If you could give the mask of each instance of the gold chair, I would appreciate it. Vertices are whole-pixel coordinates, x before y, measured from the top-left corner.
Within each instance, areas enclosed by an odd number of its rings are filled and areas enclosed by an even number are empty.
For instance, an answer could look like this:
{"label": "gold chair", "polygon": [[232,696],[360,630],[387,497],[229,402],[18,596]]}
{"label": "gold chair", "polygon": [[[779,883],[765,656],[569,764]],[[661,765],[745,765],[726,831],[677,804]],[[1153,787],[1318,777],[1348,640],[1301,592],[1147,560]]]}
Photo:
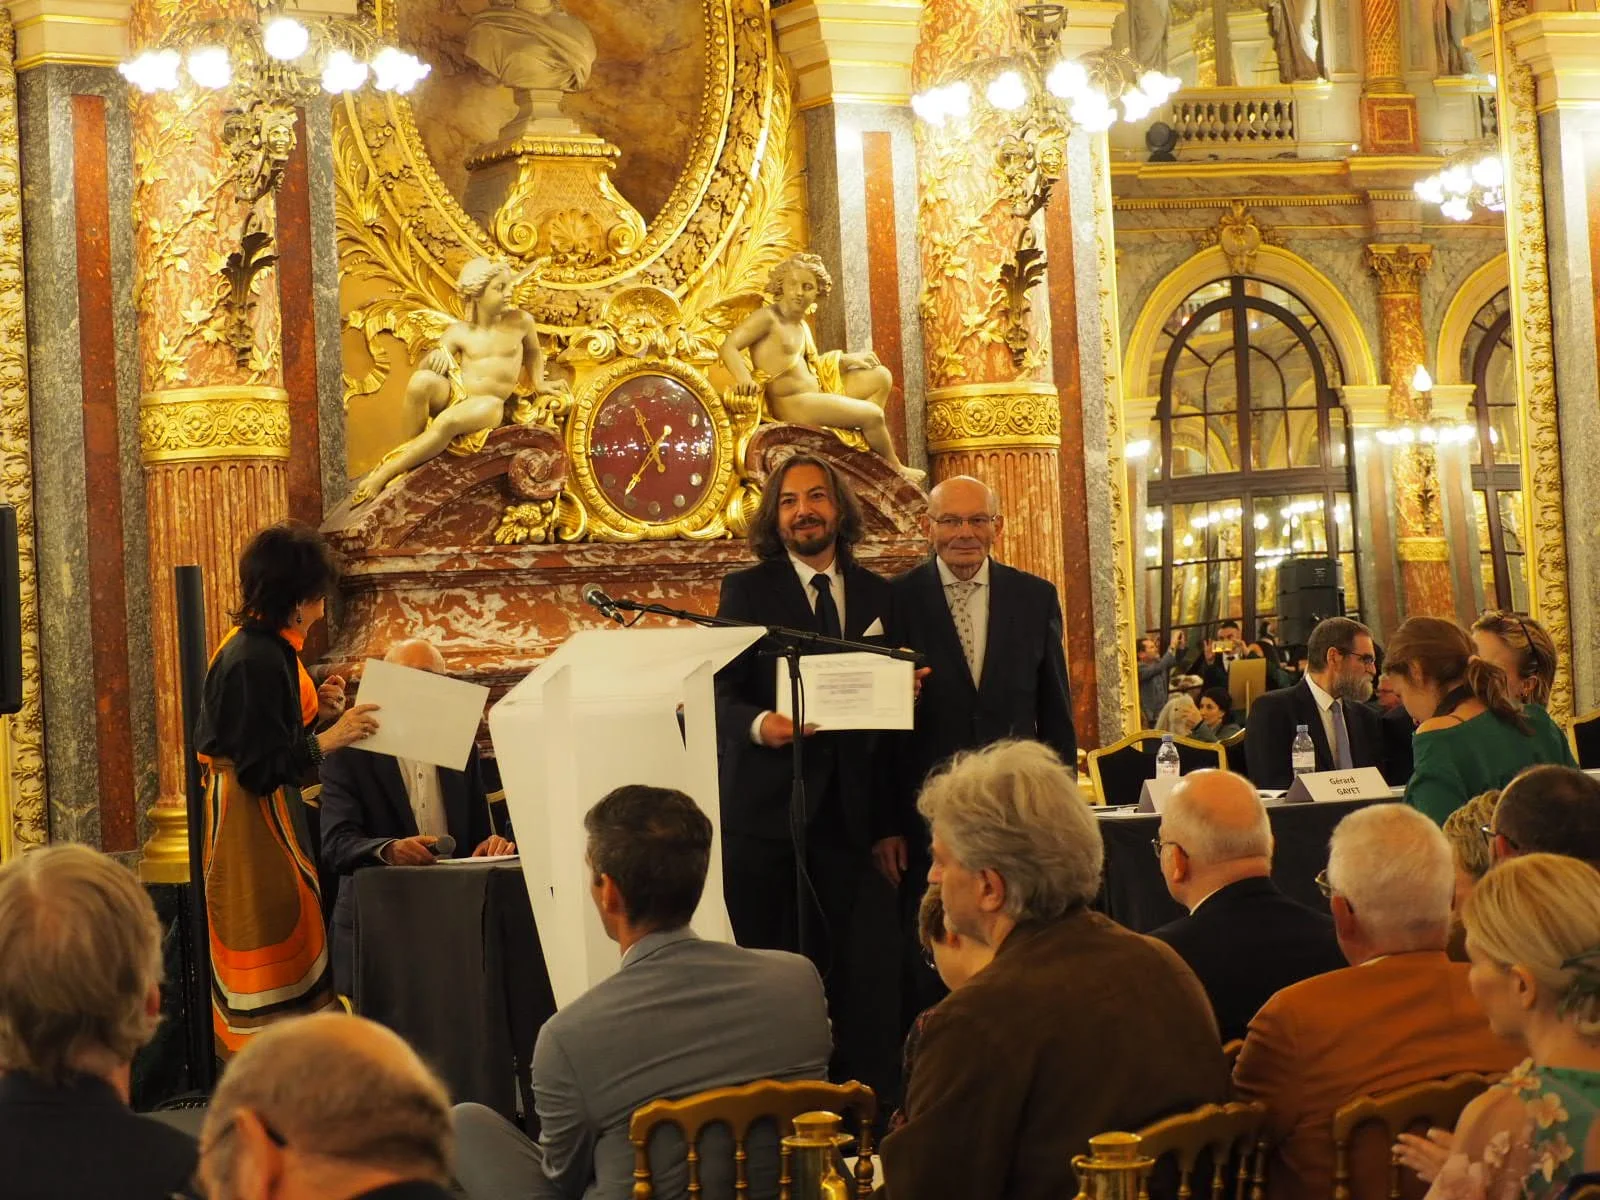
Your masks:
{"label": "gold chair", "polygon": [[1569,743],[1579,767],[1585,770],[1600,768],[1600,709],[1595,709],[1573,718],[1567,730]]}
{"label": "gold chair", "polygon": [[1231,1075],[1243,1045],[1243,1038],[1237,1038],[1224,1043],[1222,1047],[1223,1054],[1230,1074]]}
{"label": "gold chair", "polygon": [[[777,1122],[779,1139],[791,1132],[794,1117],[810,1111],[832,1111],[844,1116],[853,1114],[858,1122],[858,1155],[855,1171],[855,1195],[864,1200],[873,1193],[874,1172],[872,1132],[878,1105],[873,1089],[857,1082],[839,1085],[807,1080],[788,1082],[761,1079],[747,1085],[714,1089],[676,1100],[655,1100],[637,1109],[630,1120],[629,1137],[635,1149],[633,1200],[652,1200],[654,1193],[649,1156],[650,1137],[660,1125],[674,1124],[681,1130],[687,1147],[688,1195],[701,1195],[699,1139],[709,1125],[726,1124],[734,1143],[736,1197],[749,1196],[747,1141],[752,1126],[766,1119]],[[780,1149],[780,1199],[789,1200],[789,1149]]]}
{"label": "gold chair", "polygon": [[[1463,1108],[1500,1077],[1496,1075],[1464,1072],[1443,1079],[1429,1080],[1375,1096],[1362,1096],[1341,1106],[1334,1114],[1332,1128],[1335,1156],[1332,1190],[1333,1200],[1352,1200],[1351,1146],[1357,1130],[1374,1122],[1383,1126],[1389,1145],[1400,1134],[1422,1124],[1453,1129]],[[1387,1196],[1392,1200],[1402,1197],[1403,1165],[1391,1161]],[[1379,1200],[1363,1196],[1359,1200]]]}
{"label": "gold chair", "polygon": [[[1091,784],[1100,801],[1107,805],[1125,805],[1138,803],[1144,780],[1155,778],[1155,755],[1165,734],[1155,730],[1140,730],[1106,747],[1089,751],[1087,756]],[[1225,764],[1225,753],[1220,745],[1174,735],[1173,739],[1178,750],[1183,773],[1202,768],[1222,768]]]}
{"label": "gold chair", "polygon": [[[1230,1164],[1233,1168],[1236,1200],[1260,1200],[1264,1194],[1266,1150],[1262,1133],[1266,1118],[1265,1104],[1233,1102],[1224,1105],[1206,1104],[1194,1110],[1160,1120],[1139,1131],[1139,1152],[1155,1162],[1171,1155],[1179,1172],[1177,1200],[1189,1200],[1196,1195],[1193,1178],[1204,1156],[1211,1163],[1211,1182],[1205,1194],[1208,1200],[1225,1200]],[[1149,1200],[1148,1180],[1140,1186],[1139,1200]]]}

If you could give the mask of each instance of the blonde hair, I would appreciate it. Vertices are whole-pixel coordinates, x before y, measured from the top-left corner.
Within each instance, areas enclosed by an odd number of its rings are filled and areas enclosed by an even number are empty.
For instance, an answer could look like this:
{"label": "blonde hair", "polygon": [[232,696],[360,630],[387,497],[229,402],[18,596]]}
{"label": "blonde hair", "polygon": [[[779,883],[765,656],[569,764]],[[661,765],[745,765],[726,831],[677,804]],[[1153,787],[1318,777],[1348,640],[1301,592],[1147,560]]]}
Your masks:
{"label": "blonde hair", "polygon": [[1077,788],[1075,776],[1049,747],[1034,741],[1008,740],[958,755],[923,787],[917,807],[959,863],[968,871],[994,870],[1005,880],[1005,912],[1016,920],[1049,920],[1093,899],[1099,890],[1104,856],[1103,841],[1095,818]]}
{"label": "blonde hair", "polygon": [[1450,844],[1455,863],[1475,879],[1481,879],[1492,864],[1489,843],[1481,830],[1492,822],[1500,796],[1500,789],[1491,789],[1475,796],[1448,816],[1443,823],[1442,830]]}
{"label": "blonde hair", "polygon": [[1477,656],[1469,635],[1451,620],[1426,616],[1409,618],[1395,631],[1386,650],[1384,670],[1386,674],[1408,675],[1410,667],[1415,666],[1422,677],[1433,682],[1445,692],[1462,685],[1499,719],[1512,726],[1525,736],[1531,736],[1532,730],[1522,715],[1520,703],[1512,696],[1507,675],[1500,667]]}
{"label": "blonde hair", "polygon": [[1486,956],[1502,965],[1525,968],[1554,1001],[1559,1015],[1571,1019],[1582,1037],[1600,1039],[1600,871],[1580,860],[1545,852],[1511,857],[1488,872],[1468,896],[1461,911],[1469,942]]}
{"label": "blonde hair", "polygon": [[444,1183],[452,1174],[453,1142],[449,1097],[444,1087],[400,1036],[362,1017],[326,1013],[280,1021],[254,1036],[231,1062],[209,1105],[200,1141],[216,1147],[218,1178],[231,1176],[231,1139],[218,1139],[240,1110],[251,1110],[298,1152],[348,1164],[410,1173]]}
{"label": "blonde hair", "polygon": [[131,872],[109,857],[82,845],[61,844],[30,852],[0,869],[0,1070],[23,1072],[55,1085],[83,1068],[83,1059],[99,1054],[125,1064],[151,1039],[159,1019],[148,1012],[148,992],[161,981],[161,931],[152,902]]}
{"label": "blonde hair", "polygon": [[1555,645],[1548,631],[1534,618],[1492,610],[1482,614],[1472,626],[1474,632],[1486,632],[1499,637],[1516,656],[1519,682],[1531,684],[1526,702],[1547,705],[1553,687],[1557,666]]}

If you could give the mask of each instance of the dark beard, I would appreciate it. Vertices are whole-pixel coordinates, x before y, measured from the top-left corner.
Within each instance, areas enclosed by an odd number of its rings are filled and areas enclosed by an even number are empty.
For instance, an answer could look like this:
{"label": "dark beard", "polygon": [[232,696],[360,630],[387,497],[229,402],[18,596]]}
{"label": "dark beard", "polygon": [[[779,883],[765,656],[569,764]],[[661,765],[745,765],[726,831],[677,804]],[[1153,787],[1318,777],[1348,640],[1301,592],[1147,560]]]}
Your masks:
{"label": "dark beard", "polygon": [[801,556],[815,555],[829,548],[835,543],[836,530],[823,525],[802,530],[792,531],[786,541],[788,549],[795,554]]}

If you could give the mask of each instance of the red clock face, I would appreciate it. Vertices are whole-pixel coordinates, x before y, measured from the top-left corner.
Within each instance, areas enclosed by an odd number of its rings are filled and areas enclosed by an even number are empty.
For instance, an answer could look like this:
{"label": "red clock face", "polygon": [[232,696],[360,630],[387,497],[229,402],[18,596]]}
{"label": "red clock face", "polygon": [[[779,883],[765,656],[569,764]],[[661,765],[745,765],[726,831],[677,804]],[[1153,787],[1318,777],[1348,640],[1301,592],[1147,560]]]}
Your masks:
{"label": "red clock face", "polygon": [[604,496],[618,511],[635,520],[651,524],[667,524],[689,515],[706,495],[713,483],[716,449],[714,430],[705,408],[693,392],[673,378],[658,374],[644,374],[625,380],[609,392],[596,411],[589,442],[589,454],[594,475]]}

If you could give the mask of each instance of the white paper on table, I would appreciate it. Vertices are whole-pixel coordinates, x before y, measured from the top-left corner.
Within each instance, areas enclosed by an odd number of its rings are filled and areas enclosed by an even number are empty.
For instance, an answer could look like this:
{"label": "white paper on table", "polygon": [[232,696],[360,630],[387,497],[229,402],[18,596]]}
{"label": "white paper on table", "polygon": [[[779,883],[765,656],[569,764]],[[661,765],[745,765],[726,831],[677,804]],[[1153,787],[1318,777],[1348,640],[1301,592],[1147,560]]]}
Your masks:
{"label": "white paper on table", "polygon": [[393,755],[456,770],[465,769],[489,695],[489,688],[441,675],[370,658],[364,664],[357,702],[379,704],[377,733],[353,745],[362,750]]}
{"label": "white paper on table", "polygon": [[[910,730],[913,726],[913,663],[868,652],[806,655],[800,659],[805,723],[827,730]],[[777,712],[792,717],[791,690],[787,658],[776,660]]]}

